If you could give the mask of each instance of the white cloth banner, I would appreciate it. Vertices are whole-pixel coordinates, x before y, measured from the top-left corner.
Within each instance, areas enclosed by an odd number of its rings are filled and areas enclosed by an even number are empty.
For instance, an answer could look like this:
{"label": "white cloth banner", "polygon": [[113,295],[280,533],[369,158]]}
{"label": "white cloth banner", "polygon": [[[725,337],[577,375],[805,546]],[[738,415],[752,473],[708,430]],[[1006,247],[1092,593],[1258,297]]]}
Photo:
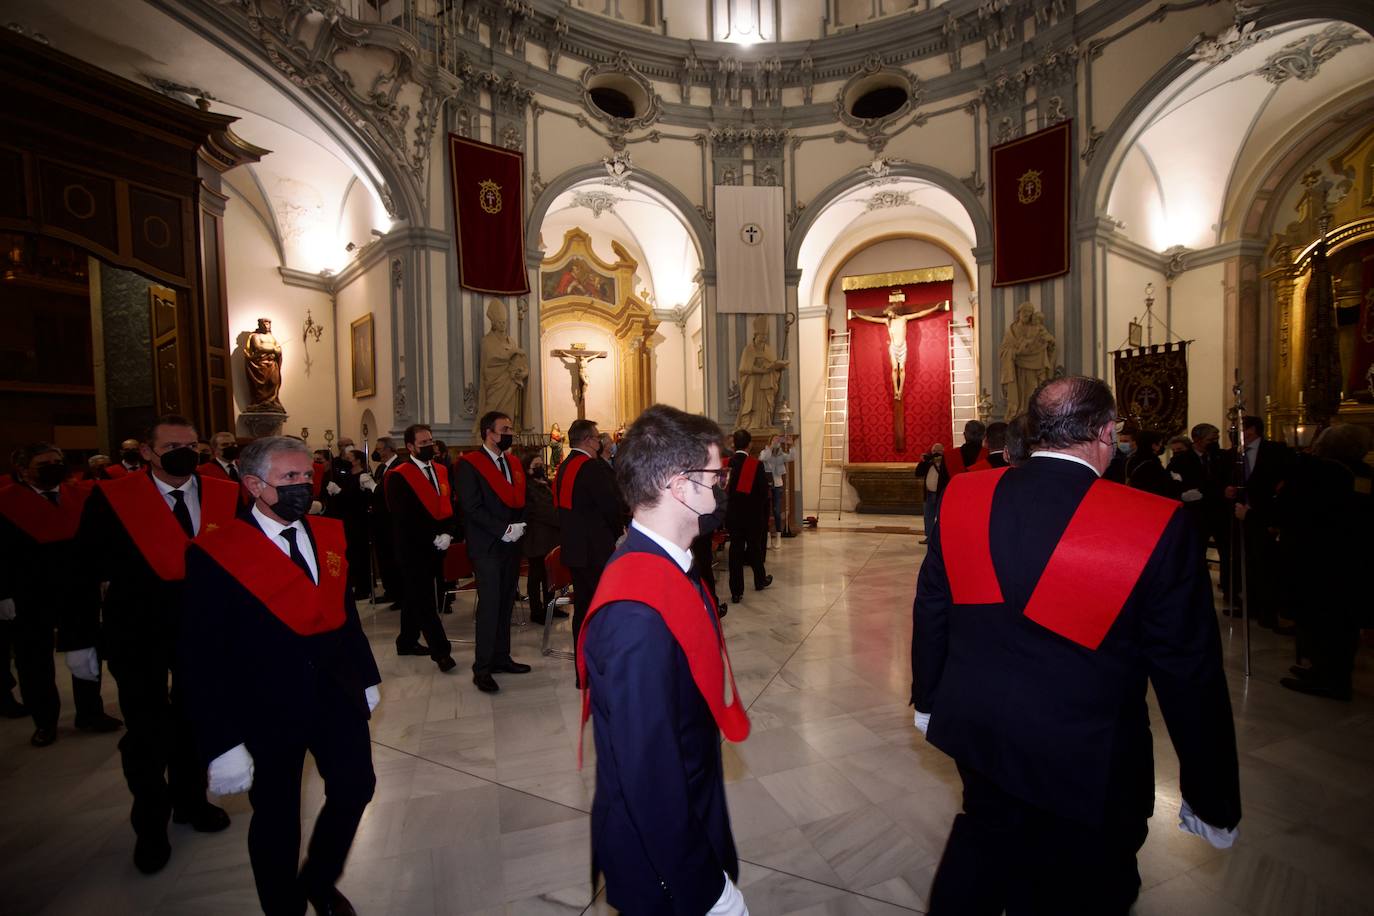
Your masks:
{"label": "white cloth banner", "polygon": [[717,269],[716,313],[785,313],[783,188],[777,187],[716,186],[715,191],[715,218]]}

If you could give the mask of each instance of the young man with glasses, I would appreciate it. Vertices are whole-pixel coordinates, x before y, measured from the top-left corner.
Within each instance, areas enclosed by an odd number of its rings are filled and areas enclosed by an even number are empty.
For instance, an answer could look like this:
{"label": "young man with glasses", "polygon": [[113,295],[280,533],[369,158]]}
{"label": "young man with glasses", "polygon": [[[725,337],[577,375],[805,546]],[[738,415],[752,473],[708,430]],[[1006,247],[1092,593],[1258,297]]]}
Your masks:
{"label": "young man with glasses", "polygon": [[720,737],[742,742],[749,732],[749,719],[737,694],[714,601],[692,569],[691,543],[719,526],[726,469],[721,462],[721,431],[712,420],[657,404],[640,415],[618,446],[616,478],[633,514],[630,530],[604,571],[583,628],[576,662],[585,691],[583,719],[593,718],[598,770],[592,816],[593,866],[605,874],[608,902],[622,912],[644,914],[702,914],[740,916],[748,911],[736,885],[739,867],[726,804]]}

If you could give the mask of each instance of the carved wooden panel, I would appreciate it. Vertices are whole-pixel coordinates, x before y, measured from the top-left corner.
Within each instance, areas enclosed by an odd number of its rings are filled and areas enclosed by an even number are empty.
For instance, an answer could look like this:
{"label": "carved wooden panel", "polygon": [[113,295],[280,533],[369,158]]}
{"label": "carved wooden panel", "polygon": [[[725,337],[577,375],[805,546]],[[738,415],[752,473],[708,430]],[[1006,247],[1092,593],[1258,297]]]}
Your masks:
{"label": "carved wooden panel", "polygon": [[185,275],[185,252],[189,242],[185,237],[183,210],[184,200],[151,191],[131,185],[128,192],[130,217],[131,249],[134,257],[167,273],[181,276]]}
{"label": "carved wooden panel", "polygon": [[155,349],[158,414],[178,414],[182,412],[182,407],[179,388],[180,360],[176,337],[158,345]]}
{"label": "carved wooden panel", "polygon": [[47,224],[90,240],[100,247],[113,251],[119,249],[115,181],[87,171],[69,168],[51,161],[40,161],[39,166],[40,217]]}

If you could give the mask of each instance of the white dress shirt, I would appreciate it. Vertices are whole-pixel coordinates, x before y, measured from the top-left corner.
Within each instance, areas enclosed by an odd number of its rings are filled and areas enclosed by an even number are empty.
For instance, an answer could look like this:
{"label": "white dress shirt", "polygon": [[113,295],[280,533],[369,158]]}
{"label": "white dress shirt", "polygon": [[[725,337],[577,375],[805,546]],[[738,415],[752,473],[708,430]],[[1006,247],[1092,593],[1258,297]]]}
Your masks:
{"label": "white dress shirt", "polygon": [[1247,477],[1253,474],[1254,472],[1261,440],[1257,438],[1246,444],[1244,451]]}
{"label": "white dress shirt", "polygon": [[412,456],[412,460],[420,470],[424,478],[432,484],[438,493],[439,489],[437,482],[437,474],[434,473],[431,466],[432,462],[426,462]]}
{"label": "white dress shirt", "polygon": [[1031,458],[1050,458],[1077,463],[1082,465],[1093,471],[1094,475],[1099,477],[1102,475],[1092,465],[1081,457],[1061,452],[1046,450],[1034,451]]}
{"label": "white dress shirt", "polygon": [[175,498],[171,495],[173,491],[179,491],[184,494],[184,502],[189,512],[193,531],[198,535],[201,527],[201,511],[197,476],[193,473],[187,481],[179,487],[173,487],[162,480],[156,474],[150,476],[170,509],[174,509],[176,502]]}
{"label": "white dress shirt", "polygon": [[286,528],[296,529],[296,544],[310,569],[312,580],[318,584],[318,567],[311,539],[302,521],[298,520],[290,525],[285,525],[263,513],[255,502],[252,511],[255,520],[273,544],[286,556],[290,558],[290,547],[286,539],[280,536]]}
{"label": "white dress shirt", "polygon": [[483,442],[482,448],[499,468],[504,468],[504,474],[505,478],[508,483],[512,482],[511,472],[509,466],[510,458],[499,452],[494,451]]}
{"label": "white dress shirt", "polygon": [[690,550],[685,550],[661,535],[641,524],[638,520],[631,521],[631,527],[639,531],[658,545],[681,567],[684,572],[688,572],[691,568],[693,560]]}

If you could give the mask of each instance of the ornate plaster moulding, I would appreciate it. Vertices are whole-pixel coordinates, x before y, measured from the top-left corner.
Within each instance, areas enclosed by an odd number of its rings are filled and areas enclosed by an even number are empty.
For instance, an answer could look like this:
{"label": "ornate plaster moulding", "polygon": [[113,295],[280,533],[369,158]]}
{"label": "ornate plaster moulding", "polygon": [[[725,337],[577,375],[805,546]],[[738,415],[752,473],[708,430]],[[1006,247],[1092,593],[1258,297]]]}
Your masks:
{"label": "ornate plaster moulding", "polygon": [[1332,23],[1319,33],[1312,33],[1286,45],[1268,57],[1265,63],[1254,72],[1276,87],[1294,78],[1300,81],[1308,81],[1316,76],[1322,64],[1329,60],[1348,47],[1368,43],[1370,39],[1361,35],[1359,29],[1343,23]]}
{"label": "ornate plaster moulding", "polygon": [[[608,125],[613,134],[623,135],[631,131],[648,128],[662,116],[662,102],[648,77],[638,69],[626,51],[620,50],[612,61],[587,66],[580,74],[581,104],[590,115]],[[591,93],[596,88],[616,89],[626,95],[635,106],[636,114],[635,118],[622,118],[609,114],[594,103]]]}
{"label": "ornate plaster moulding", "polygon": [[591,209],[594,220],[604,212],[614,212],[615,206],[623,200],[606,191],[594,190],[586,191],[576,189],[573,193],[572,207]]}
{"label": "ornate plaster moulding", "polygon": [[[833,110],[837,120],[870,139],[884,135],[889,127],[914,110],[923,100],[925,93],[919,78],[905,69],[886,65],[881,56],[872,53],[865,60],[859,72],[850,77],[838,92],[833,104]],[[891,113],[875,118],[865,118],[854,115],[851,110],[855,101],[868,92],[888,87],[901,89],[905,94],[905,102]]]}

